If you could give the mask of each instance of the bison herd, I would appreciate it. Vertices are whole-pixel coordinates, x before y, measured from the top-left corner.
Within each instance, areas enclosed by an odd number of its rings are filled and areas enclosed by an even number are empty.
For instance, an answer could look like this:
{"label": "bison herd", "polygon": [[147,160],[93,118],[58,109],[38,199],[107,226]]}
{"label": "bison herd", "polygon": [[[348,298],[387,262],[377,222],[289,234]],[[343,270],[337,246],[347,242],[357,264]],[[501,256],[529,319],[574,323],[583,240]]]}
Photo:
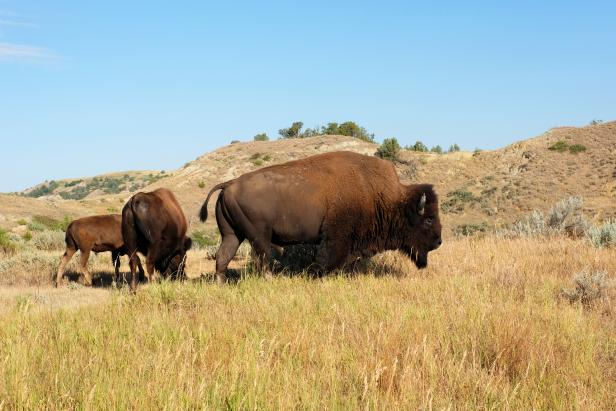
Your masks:
{"label": "bison herd", "polygon": [[[430,184],[401,185],[392,162],[351,152],[332,152],[259,169],[213,187],[207,196],[200,211],[200,220],[206,221],[208,214],[208,202],[213,193],[220,190],[215,208],[216,221],[222,238],[216,257],[216,276],[219,283],[226,283],[226,269],[244,239],[250,242],[258,269],[267,269],[273,248],[279,250],[298,244],[313,244],[316,248],[314,265],[323,272],[343,267],[361,257],[369,257],[384,250],[399,250],[408,255],[419,269],[427,266],[429,252],[439,247],[442,241],[437,196]],[[145,276],[150,281],[156,280],[158,271],[163,277],[184,278],[186,254],[193,242],[186,236],[187,222],[180,205],[171,191],[161,188],[149,193],[137,193],[128,200],[120,215],[93,216],[75,220],[66,230],[66,249],[57,272],[56,285],[61,281],[66,264],[77,250],[81,251],[81,268],[84,284],[91,285],[92,278],[87,268],[89,252],[111,251],[117,281],[119,273],[119,255],[128,255],[131,274],[131,290],[135,290],[139,279]],[[138,253],[145,257],[146,269],[144,273]]]}

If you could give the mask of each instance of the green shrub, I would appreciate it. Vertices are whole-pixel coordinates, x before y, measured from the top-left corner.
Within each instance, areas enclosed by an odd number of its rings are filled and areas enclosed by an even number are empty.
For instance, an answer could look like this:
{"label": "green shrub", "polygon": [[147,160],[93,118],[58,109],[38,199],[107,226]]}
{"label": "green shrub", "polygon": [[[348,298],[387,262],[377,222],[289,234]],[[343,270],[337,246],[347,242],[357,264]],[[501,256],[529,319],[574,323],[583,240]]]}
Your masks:
{"label": "green shrub", "polygon": [[266,133],[261,133],[254,136],[254,141],[269,141],[269,138]]}
{"label": "green shrub", "polygon": [[20,225],[27,225],[27,221],[24,219],[19,219],[18,221],[17,219],[17,224]]}
{"label": "green shrub", "polygon": [[567,142],[560,140],[548,147],[548,149],[552,151],[563,152],[567,151],[569,148],[569,146]]}
{"label": "green shrub", "polygon": [[215,246],[219,243],[219,238],[220,236],[217,230],[208,232],[204,230],[195,230],[190,236],[193,242],[193,245],[197,248],[203,249],[204,248]]}
{"label": "green shrub", "polygon": [[32,197],[36,198],[47,195],[52,194],[57,187],[60,186],[58,182],[52,180],[48,183],[43,184],[29,192],[27,195],[28,197]]}
{"label": "green shrub", "polygon": [[577,154],[586,151],[586,147],[584,145],[578,144],[574,144],[569,147],[569,152],[572,154]]}
{"label": "green shrub", "polygon": [[419,141],[416,141],[414,145],[408,146],[405,147],[406,150],[420,152],[428,152],[429,150],[427,146],[422,142],[418,140]]}
{"label": "green shrub", "polygon": [[72,187],[77,185],[83,181],[84,180],[79,179],[78,180],[74,180],[69,182],[67,182],[63,185],[66,187]]}
{"label": "green shrub", "polygon": [[442,154],[443,152],[443,150],[441,146],[439,145],[435,145],[437,146],[432,147],[430,151],[437,154]]}
{"label": "green shrub", "polygon": [[451,152],[458,152],[460,151],[460,147],[455,143],[454,144],[450,146],[448,151]]}
{"label": "green shrub", "polygon": [[285,139],[290,138],[296,138],[301,137],[300,133],[303,126],[303,122],[295,122],[288,128],[284,128],[279,130],[279,134],[281,138]]}
{"label": "green shrub", "polygon": [[205,182],[202,180],[198,182],[198,187],[202,189],[205,187]]}
{"label": "green shrub", "polygon": [[392,161],[396,161],[399,157],[399,153],[401,148],[396,138],[393,137],[388,139],[384,139],[383,143],[378,147],[376,154],[380,158]]}
{"label": "green shrub", "polygon": [[264,164],[263,160],[259,159],[255,159],[257,160],[253,160],[253,164],[256,166],[262,166]]}
{"label": "green shrub", "polygon": [[46,229],[57,231],[65,231],[73,219],[69,216],[65,215],[62,220],[57,220],[53,218],[46,216],[40,215],[36,215],[32,217],[32,221],[28,224],[28,228],[32,231],[42,231]]}
{"label": "green shrub", "polygon": [[461,188],[451,192],[447,194],[448,200],[444,201],[441,205],[441,209],[446,213],[459,213],[465,210],[466,205],[478,202],[482,200],[469,191],[463,188]]}
{"label": "green shrub", "polygon": [[352,121],[346,121],[345,123],[339,124],[335,122],[331,122],[326,126],[322,128],[320,134],[337,135],[341,135],[353,137],[365,141],[370,142],[374,142],[374,134],[368,133],[366,129],[360,126]]}
{"label": "green shrub", "polygon": [[13,253],[16,249],[16,246],[11,239],[9,235],[5,230],[1,229],[0,230],[0,251],[5,252],[3,253],[9,254]]}

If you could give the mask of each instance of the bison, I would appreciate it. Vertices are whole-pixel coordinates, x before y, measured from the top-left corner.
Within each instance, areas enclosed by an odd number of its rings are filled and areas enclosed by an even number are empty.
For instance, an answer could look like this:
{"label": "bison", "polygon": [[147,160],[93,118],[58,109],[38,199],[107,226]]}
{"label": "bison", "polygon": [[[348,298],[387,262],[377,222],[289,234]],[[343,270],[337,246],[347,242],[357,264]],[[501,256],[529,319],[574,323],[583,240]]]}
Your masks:
{"label": "bison", "polygon": [[268,262],[272,246],[279,247],[300,244],[317,244],[316,264],[323,272],[339,268],[359,257],[368,257],[385,250],[401,250],[409,256],[418,268],[426,268],[428,253],[442,244],[437,195],[430,184],[401,185],[392,162],[351,152],[332,152],[260,169],[212,187],[200,211],[200,220],[205,221],[208,215],[208,201],[215,191],[222,190],[216,203],[215,213],[222,240],[216,255],[216,273],[219,284],[226,281],[225,270],[244,238],[250,242],[260,267]]}
{"label": "bison", "polygon": [[172,192],[163,188],[150,192],[140,192],[131,197],[124,207],[122,213],[122,235],[129,258],[129,264],[132,275],[131,288],[134,292],[137,284],[137,278],[135,274],[135,266],[138,260],[137,251],[146,256],[146,277],[150,282],[155,280],[155,269],[165,277],[183,278],[184,274],[183,268],[186,251],[190,249],[192,242],[190,238],[186,236],[187,224],[184,214],[178,202]]}
{"label": "bison", "polygon": [[[80,262],[84,285],[92,286],[92,278],[87,266],[88,259],[91,251],[96,253],[111,251],[112,255],[112,263],[115,267],[115,281],[119,281],[120,256],[127,254],[124,245],[121,228],[122,217],[118,214],[112,214],[110,215],[100,215],[81,218],[73,221],[67,228],[65,236],[66,249],[61,261],[57,274],[55,283],[56,287],[60,284],[67,264],[78,249],[81,253]],[[144,273],[140,261],[137,257],[136,262],[138,264],[140,273]]]}

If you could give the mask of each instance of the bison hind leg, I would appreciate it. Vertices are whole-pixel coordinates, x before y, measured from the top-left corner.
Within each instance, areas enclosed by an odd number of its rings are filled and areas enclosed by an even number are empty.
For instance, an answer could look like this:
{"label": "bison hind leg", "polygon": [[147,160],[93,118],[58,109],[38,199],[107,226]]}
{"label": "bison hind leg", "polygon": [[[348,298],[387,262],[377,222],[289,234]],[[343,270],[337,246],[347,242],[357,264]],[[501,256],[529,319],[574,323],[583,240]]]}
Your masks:
{"label": "bison hind leg", "polygon": [[222,285],[227,282],[226,273],[228,265],[235,255],[239,246],[244,239],[245,238],[240,238],[235,234],[228,233],[223,235],[221,244],[216,254],[216,276],[218,284]]}

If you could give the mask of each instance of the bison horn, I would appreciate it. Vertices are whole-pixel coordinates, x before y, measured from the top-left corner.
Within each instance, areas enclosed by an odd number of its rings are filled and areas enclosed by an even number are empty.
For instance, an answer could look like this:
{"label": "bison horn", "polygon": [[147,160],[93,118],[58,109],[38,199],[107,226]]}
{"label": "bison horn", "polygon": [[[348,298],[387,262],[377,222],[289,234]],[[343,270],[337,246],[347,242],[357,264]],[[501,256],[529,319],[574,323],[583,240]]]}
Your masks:
{"label": "bison horn", "polygon": [[425,209],[426,199],[426,195],[424,192],[421,197],[419,203],[418,210],[418,214],[422,216],[424,215]]}

